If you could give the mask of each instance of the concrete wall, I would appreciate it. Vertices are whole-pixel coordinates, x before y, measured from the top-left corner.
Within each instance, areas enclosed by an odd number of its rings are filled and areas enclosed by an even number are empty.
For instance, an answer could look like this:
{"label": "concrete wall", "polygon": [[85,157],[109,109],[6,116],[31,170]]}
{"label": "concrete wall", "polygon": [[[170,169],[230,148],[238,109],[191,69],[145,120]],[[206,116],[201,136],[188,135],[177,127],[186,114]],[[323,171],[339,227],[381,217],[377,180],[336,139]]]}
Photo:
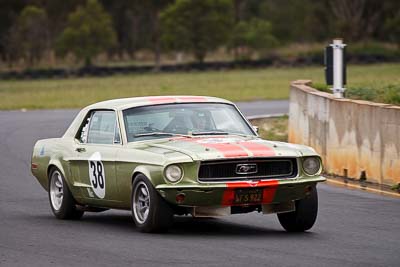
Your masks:
{"label": "concrete wall", "polygon": [[289,115],[289,142],[308,145],[312,147],[323,157],[325,172],[357,179],[364,177],[371,182],[389,185],[400,183],[400,106],[375,103],[367,101],[334,98],[332,94],[321,92],[310,87],[311,81],[300,80],[291,83]]}

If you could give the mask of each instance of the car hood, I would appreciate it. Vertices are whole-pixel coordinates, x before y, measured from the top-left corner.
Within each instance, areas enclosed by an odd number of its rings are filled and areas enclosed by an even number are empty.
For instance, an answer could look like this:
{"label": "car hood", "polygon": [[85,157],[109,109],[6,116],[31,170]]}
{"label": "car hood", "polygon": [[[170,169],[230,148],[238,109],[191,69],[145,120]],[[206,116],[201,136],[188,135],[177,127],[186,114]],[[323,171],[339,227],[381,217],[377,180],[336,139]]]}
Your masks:
{"label": "car hood", "polygon": [[159,154],[163,154],[171,159],[174,158],[178,160],[184,156],[189,156],[193,161],[204,160],[225,159],[234,158],[269,157],[297,157],[309,155],[316,155],[316,153],[312,148],[305,146],[281,142],[269,141],[254,137],[229,136],[213,136],[191,137],[177,137],[165,139],[149,140],[142,144],[140,149]]}

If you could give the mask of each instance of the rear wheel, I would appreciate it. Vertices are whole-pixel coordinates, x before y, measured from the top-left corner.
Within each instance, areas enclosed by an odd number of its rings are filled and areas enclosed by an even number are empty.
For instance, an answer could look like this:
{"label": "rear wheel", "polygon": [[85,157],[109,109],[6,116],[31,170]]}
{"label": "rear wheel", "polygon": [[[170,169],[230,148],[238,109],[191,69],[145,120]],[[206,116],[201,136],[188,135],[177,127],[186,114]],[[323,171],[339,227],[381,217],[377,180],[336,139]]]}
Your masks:
{"label": "rear wheel", "polygon": [[80,210],[77,210],[75,201],[61,172],[57,168],[53,168],[50,172],[49,183],[49,190],[48,192],[51,209],[55,216],[59,219],[80,219],[84,212]]}
{"label": "rear wheel", "polygon": [[158,193],[148,179],[148,178],[143,175],[138,175],[133,184],[131,198],[131,206],[133,219],[137,227],[143,232],[163,232],[168,230],[173,221],[173,213],[171,208]]}
{"label": "rear wheel", "polygon": [[309,196],[303,199],[296,201],[295,205],[296,209],[292,212],[282,213],[278,213],[277,215],[280,223],[285,230],[289,232],[303,232],[311,229],[315,222],[317,217],[318,209],[318,201],[317,190],[315,186],[314,186]]}

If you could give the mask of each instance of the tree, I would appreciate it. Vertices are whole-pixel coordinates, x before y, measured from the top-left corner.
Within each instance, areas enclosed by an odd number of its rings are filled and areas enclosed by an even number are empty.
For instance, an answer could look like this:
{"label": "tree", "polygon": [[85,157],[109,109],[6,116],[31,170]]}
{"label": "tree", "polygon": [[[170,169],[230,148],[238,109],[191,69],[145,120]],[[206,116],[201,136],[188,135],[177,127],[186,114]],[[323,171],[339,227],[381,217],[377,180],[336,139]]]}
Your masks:
{"label": "tree", "polygon": [[170,0],[149,0],[147,1],[142,1],[149,12],[149,17],[151,22],[152,36],[152,44],[155,57],[155,68],[158,69],[160,65],[161,46],[160,41],[160,16],[161,12],[166,6],[172,2],[174,1]]}
{"label": "tree", "polygon": [[[235,26],[233,27],[237,27],[238,23],[243,20],[243,10],[245,6],[246,2],[245,0],[232,0],[234,11],[234,22]],[[239,54],[238,46],[233,46],[234,59],[236,60],[238,58]]]}
{"label": "tree", "polygon": [[26,59],[29,65],[32,66],[40,59],[48,47],[48,29],[47,31],[48,21],[45,10],[34,6],[26,6],[21,12],[13,26],[11,28],[7,36],[7,50],[10,60],[16,60],[20,57]]}
{"label": "tree", "polygon": [[397,13],[395,16],[388,18],[387,19],[385,23],[385,28],[388,34],[389,40],[397,44],[400,49],[400,11],[399,9]]}
{"label": "tree", "polygon": [[135,52],[139,49],[148,46],[150,39],[146,34],[150,31],[146,24],[144,23],[148,16],[145,15],[141,7],[140,1],[136,0],[120,0],[116,1],[102,0],[104,8],[108,11],[112,18],[117,40],[117,46],[113,48],[113,53],[118,55],[120,58],[126,54],[133,58],[135,57]]}
{"label": "tree", "polygon": [[4,44],[4,48],[3,55],[4,53],[4,58],[7,62],[10,69],[11,68],[14,62],[18,61],[22,56],[21,42],[20,42],[16,24],[15,24],[10,27],[10,28],[8,32],[4,34],[4,41],[3,39]]}
{"label": "tree", "polygon": [[320,5],[320,1],[308,0],[271,0],[265,1],[253,0],[249,0],[245,10],[246,19],[249,20],[257,18],[269,21],[272,26],[272,33],[281,43],[298,42],[302,42],[312,40],[320,36],[320,31],[326,32],[326,28],[323,21],[315,21],[322,16],[323,18],[328,17],[328,15],[320,12],[316,12],[316,8]]}
{"label": "tree", "polygon": [[241,48],[240,51],[246,50],[244,57],[250,57],[252,51],[256,51],[264,53],[270,48],[275,47],[278,43],[277,39],[272,35],[271,30],[271,24],[267,21],[255,18],[249,21],[242,21],[237,24],[234,29],[231,40],[231,47],[236,48]]}
{"label": "tree", "polygon": [[21,11],[26,5],[25,0],[2,0],[0,3],[0,58],[5,60],[10,58],[8,45],[11,31],[11,27],[12,27],[16,18]]}
{"label": "tree", "polygon": [[400,8],[399,1],[397,0],[378,1],[374,0],[326,0],[331,11],[335,19],[333,20],[334,24],[335,35],[343,37],[347,40],[352,41],[362,41],[369,40],[380,35],[384,30],[384,23],[385,19],[393,15],[392,12],[394,12]]}
{"label": "tree", "polygon": [[161,19],[163,27],[162,40],[165,46],[170,49],[177,50],[183,50],[193,52],[196,59],[199,63],[203,62],[207,52],[215,49],[219,46],[225,44],[229,38],[230,30],[233,24],[233,17],[232,2],[229,0],[177,0],[174,4],[169,6],[161,15]]}
{"label": "tree", "polygon": [[72,52],[79,59],[84,59],[86,68],[92,65],[92,58],[116,44],[116,35],[112,25],[111,17],[96,0],[88,0],[84,7],[78,7],[76,11],[69,15],[67,26],[57,41],[57,52],[61,55],[65,55],[69,52]]}
{"label": "tree", "polygon": [[87,0],[67,0],[69,1],[61,0],[28,0],[35,3],[35,5],[43,7],[46,11],[48,18],[51,23],[49,23],[49,38],[51,43],[53,44],[60,33],[66,26],[68,19],[68,15],[74,11],[75,11],[78,6],[84,4]]}

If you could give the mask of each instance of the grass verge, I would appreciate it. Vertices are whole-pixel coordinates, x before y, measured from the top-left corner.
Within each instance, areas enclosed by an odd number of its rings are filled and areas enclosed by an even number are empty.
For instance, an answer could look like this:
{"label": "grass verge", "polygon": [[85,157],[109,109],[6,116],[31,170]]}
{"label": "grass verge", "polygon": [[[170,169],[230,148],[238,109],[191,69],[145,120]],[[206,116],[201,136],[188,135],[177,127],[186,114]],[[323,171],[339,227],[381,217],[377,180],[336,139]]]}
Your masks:
{"label": "grass verge", "polygon": [[[165,73],[122,75],[107,77],[97,77],[20,81],[0,81],[0,109],[5,110],[26,108],[24,109],[32,109],[78,108],[89,104],[108,99],[126,97],[154,95],[205,95],[221,97],[234,101],[246,101],[264,99],[284,99],[289,97],[289,81],[300,79],[311,79],[317,84],[324,84],[324,72],[323,67],[306,67],[302,68],[271,68],[252,70],[240,70],[208,72],[174,73]],[[357,87],[367,86],[372,87],[376,84],[383,85],[400,84],[400,64],[381,64],[377,65],[348,66],[348,80],[351,85]]]}
{"label": "grass verge", "polygon": [[259,133],[260,137],[267,140],[287,142],[288,140],[288,116],[284,116],[280,117],[266,118],[259,119],[255,119],[251,120],[252,125],[260,127],[259,128]]}

